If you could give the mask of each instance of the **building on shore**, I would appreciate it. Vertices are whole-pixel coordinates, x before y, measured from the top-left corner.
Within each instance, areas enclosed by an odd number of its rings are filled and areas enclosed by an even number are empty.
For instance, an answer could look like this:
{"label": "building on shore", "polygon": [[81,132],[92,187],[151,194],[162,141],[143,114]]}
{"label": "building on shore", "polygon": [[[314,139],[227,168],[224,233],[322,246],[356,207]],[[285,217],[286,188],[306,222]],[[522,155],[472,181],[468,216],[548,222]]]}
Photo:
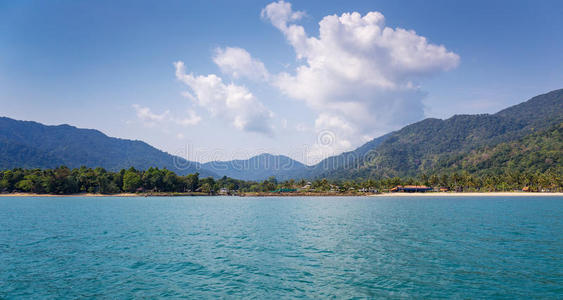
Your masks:
{"label": "building on shore", "polygon": [[419,192],[423,192],[432,191],[432,189],[431,187],[423,186],[405,185],[407,186],[395,186],[397,187],[391,189],[390,192],[405,192],[410,193]]}
{"label": "building on shore", "polygon": [[299,190],[292,188],[282,188],[278,189],[270,192],[273,193],[287,193],[296,192]]}

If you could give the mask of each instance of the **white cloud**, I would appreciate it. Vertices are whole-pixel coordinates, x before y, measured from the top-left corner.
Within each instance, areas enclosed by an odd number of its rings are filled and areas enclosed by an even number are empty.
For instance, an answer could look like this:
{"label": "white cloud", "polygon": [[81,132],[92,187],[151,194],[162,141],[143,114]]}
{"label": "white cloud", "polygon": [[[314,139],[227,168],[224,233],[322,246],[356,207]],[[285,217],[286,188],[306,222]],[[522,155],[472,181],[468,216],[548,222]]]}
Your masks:
{"label": "white cloud", "polygon": [[173,120],[177,123],[177,124],[185,126],[189,126],[198,124],[202,119],[202,118],[195,113],[196,112],[192,110],[188,110],[187,113],[187,117]]}
{"label": "white cloud", "polygon": [[201,117],[200,117],[192,110],[188,110],[187,113],[188,116],[184,118],[176,118],[172,116],[169,110],[167,110],[160,114],[152,112],[151,108],[141,106],[137,104],[132,105],[136,112],[137,117],[142,121],[145,126],[152,127],[158,124],[169,123],[173,123],[184,126],[196,125],[201,121]]}
{"label": "white cloud", "polygon": [[137,118],[142,121],[144,125],[148,127],[152,127],[166,120],[170,117],[170,112],[171,111],[167,110],[160,114],[152,112],[150,108],[146,107],[143,107],[137,104],[133,104],[132,106],[136,112]]}
{"label": "white cloud", "polygon": [[228,120],[236,129],[247,131],[260,133],[268,135],[272,135],[272,129],[271,122],[274,114],[266,108],[246,87],[233,84],[234,83],[227,84],[223,83],[222,79],[214,74],[203,76],[196,76],[186,73],[184,63],[179,61],[174,63],[176,70],[176,78],[188,86],[190,90],[183,94],[188,98],[194,102],[199,106],[208,110],[212,115],[222,119]]}
{"label": "white cloud", "polygon": [[385,27],[385,18],[380,12],[370,12],[363,16],[357,12],[326,16],[319,23],[319,37],[309,37],[303,27],[293,23],[301,18],[305,13],[293,11],[290,3],[279,1],[268,5],[262,11],[262,17],[268,20],[284,34],[289,43],[293,48],[300,63],[293,74],[281,73],[271,80],[284,94],[303,101],[318,114],[315,124],[316,131],[330,130],[335,136],[335,142],[332,149],[339,152],[357,145],[368,137],[373,137],[418,120],[424,117],[422,100],[425,94],[417,85],[417,81],[437,73],[455,68],[459,62],[459,56],[442,46],[429,43],[426,38],[411,30]]}
{"label": "white cloud", "polygon": [[228,47],[224,49],[217,48],[213,60],[220,68],[222,72],[231,76],[234,78],[246,77],[255,80],[268,80],[269,74],[264,65],[261,61],[253,58],[251,56],[245,49],[233,47]]}
{"label": "white cloud", "polygon": [[274,26],[283,31],[287,31],[287,23],[290,21],[295,21],[299,20],[306,15],[305,12],[299,11],[296,12],[292,10],[291,4],[283,1],[280,1],[271,3],[264,8],[261,12],[262,18],[270,20],[270,21]]}
{"label": "white cloud", "polygon": [[169,115],[170,114],[169,110],[167,110],[161,114],[154,113],[147,107],[141,107],[141,106],[137,104],[133,104],[133,108],[135,109],[137,117],[142,120],[144,121],[151,122],[157,122],[165,120]]}

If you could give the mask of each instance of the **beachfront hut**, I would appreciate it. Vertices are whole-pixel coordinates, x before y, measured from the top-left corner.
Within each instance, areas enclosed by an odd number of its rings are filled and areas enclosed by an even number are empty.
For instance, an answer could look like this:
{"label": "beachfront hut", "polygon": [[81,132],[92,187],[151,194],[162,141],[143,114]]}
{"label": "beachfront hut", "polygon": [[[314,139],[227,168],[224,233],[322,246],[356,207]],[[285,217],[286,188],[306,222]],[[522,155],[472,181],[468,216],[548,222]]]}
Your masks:
{"label": "beachfront hut", "polygon": [[391,189],[390,191],[393,192],[405,192],[409,193],[420,192],[425,192],[430,191],[433,189],[431,187],[423,186],[424,185],[418,186],[412,185],[408,185],[406,186],[395,186],[397,187]]}

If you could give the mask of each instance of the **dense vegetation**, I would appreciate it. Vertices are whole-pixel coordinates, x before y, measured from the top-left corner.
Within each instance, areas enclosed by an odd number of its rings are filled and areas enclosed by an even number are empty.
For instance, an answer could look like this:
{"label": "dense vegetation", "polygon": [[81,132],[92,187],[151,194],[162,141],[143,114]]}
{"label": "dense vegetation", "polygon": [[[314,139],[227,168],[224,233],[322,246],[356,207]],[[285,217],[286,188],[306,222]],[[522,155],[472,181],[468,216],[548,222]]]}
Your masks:
{"label": "dense vegetation", "polygon": [[75,169],[70,169],[64,166],[53,169],[34,169],[28,170],[19,168],[0,172],[0,191],[7,192],[23,192],[55,194],[94,193],[110,194],[124,192],[157,191],[182,192],[198,189],[205,180],[200,181],[198,173],[185,176],[178,176],[173,172],[166,169],[150,168],[144,172],[131,168],[127,170],[123,169],[118,172],[111,172],[101,168],[94,169],[83,167]]}
{"label": "dense vegetation", "polygon": [[526,173],[541,173],[551,171],[559,174],[563,174],[563,127],[562,123],[548,129],[536,132],[517,140],[509,142],[501,143],[491,147],[487,146],[472,151],[464,155],[446,157],[438,162],[435,172],[450,173],[464,170],[472,174],[485,175],[489,174],[496,175],[505,174],[513,172]]}
{"label": "dense vegetation", "polygon": [[88,167],[101,167],[114,171],[133,166],[138,169],[147,169],[151,167],[167,168],[181,174],[199,172],[207,176],[216,176],[216,174],[205,169],[201,169],[198,163],[187,161],[159,150],[143,142],[109,137],[97,130],[81,129],[69,125],[47,126],[39,123],[26,121],[19,121],[8,118],[0,117],[0,170],[14,168],[54,168],[63,165],[73,168],[78,168],[84,165]]}
{"label": "dense vegetation", "polygon": [[224,177],[217,180],[211,177],[200,178],[198,173],[182,176],[178,176],[173,172],[166,169],[150,168],[145,171],[137,170],[133,168],[116,172],[109,172],[102,168],[93,169],[84,167],[73,169],[65,167],[44,170],[36,169],[29,170],[19,169],[0,171],[0,191],[4,193],[25,192],[43,194],[59,194],[94,193],[108,194],[119,193],[173,192],[177,193],[194,192],[209,194],[215,194],[222,190],[230,193],[247,192],[270,192],[286,189],[294,189],[309,192],[347,192],[384,191],[399,185],[424,185],[445,188],[456,191],[501,191],[520,190],[526,186],[533,191],[561,191],[563,186],[561,174],[553,171],[528,173],[515,171],[503,174],[487,174],[478,176],[463,172],[457,172],[450,175],[444,174],[422,175],[416,178],[387,178],[379,180],[349,181],[318,179],[311,182],[290,180],[280,182],[273,177],[263,181],[245,181]]}
{"label": "dense vegetation", "polygon": [[[382,181],[392,178],[420,178],[425,174],[449,175],[464,172],[480,178],[517,173],[530,175],[545,172],[562,173],[561,159],[563,155],[561,132],[563,121],[563,90],[556,90],[511,107],[492,115],[457,115],[445,120],[429,118],[375,139],[352,151],[328,158],[313,166],[306,166],[287,157],[264,154],[245,160],[201,164],[185,161],[154,148],[144,142],[111,138],[96,130],[80,129],[68,125],[48,126],[33,122],[18,121],[0,117],[0,170],[15,168],[38,169],[55,168],[64,164],[70,168],[91,167],[100,167],[116,172],[121,169],[132,167],[149,172],[151,167],[165,168],[181,175],[191,174],[198,172],[204,177],[212,176],[217,179],[224,175],[234,178],[261,182],[237,181],[236,185],[249,190],[265,190],[259,186],[272,175],[280,180],[305,178],[312,179],[349,180],[353,182]],[[117,178],[111,185],[80,187],[77,191],[96,190],[124,191],[122,184]],[[140,186],[148,190],[154,188],[144,183]],[[114,173],[103,171],[115,178],[119,177]],[[181,185],[172,190],[185,191]],[[59,169],[55,169],[33,172],[53,172]],[[182,162],[186,167],[179,168]]]}
{"label": "dense vegetation", "polygon": [[[563,122],[563,90],[557,90],[531,99],[521,104],[509,108],[492,115],[457,115],[447,120],[427,119],[405,127],[398,131],[388,134],[385,139],[379,143],[349,167],[332,170],[316,175],[317,177],[359,179],[395,177],[419,176],[424,173],[435,173],[447,167],[448,171],[461,169],[480,173],[502,173],[506,171],[525,171],[526,163],[523,161],[538,160],[526,156],[549,157],[562,155],[561,143],[555,136],[547,135],[541,145],[529,145],[541,150],[537,154],[519,147],[519,143],[539,143],[534,135],[540,131],[540,135]],[[460,163],[471,161],[475,153],[489,153],[493,150],[497,155],[478,165],[471,166]],[[522,163],[502,165],[509,162],[499,153],[508,153],[514,154],[519,153]],[[532,169],[547,169],[544,163],[540,163]],[[557,167],[558,163],[550,158],[554,162],[552,167]],[[521,141],[526,136],[530,136],[527,140]]]}

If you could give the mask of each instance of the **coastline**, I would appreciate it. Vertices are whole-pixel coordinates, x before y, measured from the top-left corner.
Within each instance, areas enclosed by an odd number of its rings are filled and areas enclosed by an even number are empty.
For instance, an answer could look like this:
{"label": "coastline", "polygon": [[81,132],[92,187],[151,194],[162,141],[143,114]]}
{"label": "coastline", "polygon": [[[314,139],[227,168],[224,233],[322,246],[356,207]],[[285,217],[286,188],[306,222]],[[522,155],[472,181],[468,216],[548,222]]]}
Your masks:
{"label": "coastline", "polygon": [[135,193],[129,193],[107,194],[86,193],[72,194],[64,194],[60,195],[54,194],[47,194],[25,193],[7,193],[5,194],[0,194],[0,198],[3,197],[167,197],[190,196],[208,196],[207,194],[191,193],[153,193],[155,194],[143,193],[139,194]]}
{"label": "coastline", "polygon": [[140,195],[126,193],[114,194],[96,194],[92,193],[70,194],[66,195],[46,194],[24,193],[8,193],[4,194],[0,194],[0,197],[133,197],[138,196]]}
{"label": "coastline", "polygon": [[[519,196],[523,197],[530,196],[559,196],[563,197],[563,192],[439,192],[417,193],[407,193],[401,192],[399,193],[365,194],[354,194],[346,193],[342,194],[330,193],[249,193],[240,195],[240,197],[361,197],[365,196],[374,197],[450,197],[468,196],[472,197],[495,196]],[[191,193],[168,193],[146,194],[127,193],[111,194],[102,194],[86,193],[62,195],[48,194],[20,193],[10,193],[6,194],[0,194],[0,198],[3,197],[179,197],[202,196],[212,196],[212,195]],[[239,197],[238,194],[232,197]],[[213,195],[216,196],[222,195]]]}
{"label": "coastline", "polygon": [[436,196],[441,197],[470,196],[474,197],[485,196],[548,196],[563,196],[563,192],[431,192],[427,193],[395,193],[375,194],[369,196],[376,197],[392,197],[409,196],[432,197]]}

